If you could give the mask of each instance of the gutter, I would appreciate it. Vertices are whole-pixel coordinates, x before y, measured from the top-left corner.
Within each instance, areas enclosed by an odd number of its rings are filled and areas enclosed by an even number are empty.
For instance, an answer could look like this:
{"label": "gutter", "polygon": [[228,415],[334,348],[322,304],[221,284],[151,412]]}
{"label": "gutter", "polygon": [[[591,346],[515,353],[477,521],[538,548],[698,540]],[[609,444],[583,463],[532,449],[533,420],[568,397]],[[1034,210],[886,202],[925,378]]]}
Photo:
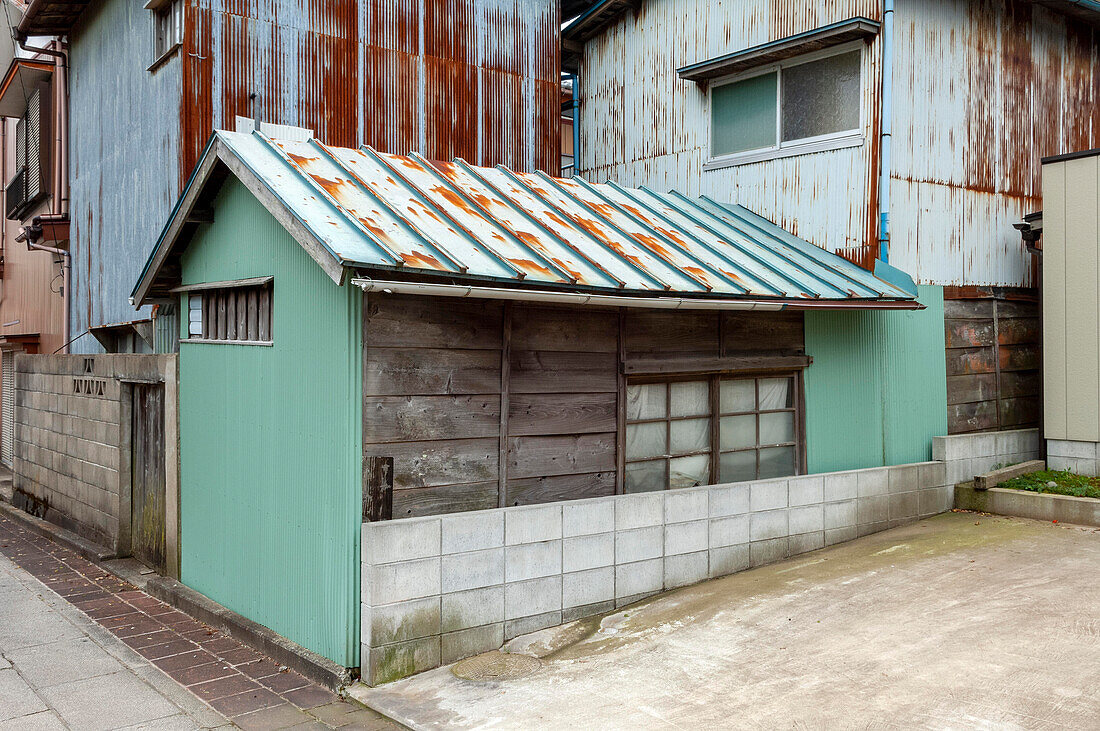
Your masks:
{"label": "gutter", "polygon": [[750,311],[811,310],[848,310],[893,309],[912,310],[925,309],[917,300],[838,300],[828,301],[741,299],[715,299],[611,295],[531,290],[460,285],[376,280],[366,277],[355,277],[350,282],[366,292],[499,300],[598,306],[682,310],[739,310]]}
{"label": "gutter", "polygon": [[890,194],[892,123],[892,86],[894,42],[894,0],[884,0],[884,9],[881,35],[882,39],[882,74],[880,106],[879,212],[880,216],[879,245],[879,260],[889,263],[890,234],[889,216],[890,208]]}

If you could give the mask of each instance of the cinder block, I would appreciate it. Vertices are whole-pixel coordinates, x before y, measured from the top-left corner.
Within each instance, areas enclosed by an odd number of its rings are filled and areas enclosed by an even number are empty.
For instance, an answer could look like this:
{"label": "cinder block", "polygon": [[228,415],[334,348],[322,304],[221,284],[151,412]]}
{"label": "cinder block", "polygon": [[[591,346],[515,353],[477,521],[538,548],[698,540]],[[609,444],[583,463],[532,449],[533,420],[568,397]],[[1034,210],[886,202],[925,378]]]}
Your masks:
{"label": "cinder block", "polygon": [[947,484],[947,470],[946,465],[942,462],[931,462],[919,464],[919,485],[922,488],[937,487]]}
{"label": "cinder block", "polygon": [[562,572],[562,540],[549,541],[508,546],[505,550],[505,582],[513,582],[559,574]]}
{"label": "cinder block", "polygon": [[711,520],[709,532],[709,546],[713,549],[741,544],[747,544],[750,539],[750,518],[749,514],[744,514]]}
{"label": "cinder block", "polygon": [[1023,435],[1021,441],[1021,451],[1028,455],[1027,459],[1033,459],[1037,457],[1041,449],[1041,437],[1037,429],[1023,430]]}
{"label": "cinder block", "polygon": [[709,489],[709,514],[711,518],[724,517],[750,513],[750,505],[751,483],[739,483],[714,487]]}
{"label": "cinder block", "polygon": [[440,666],[440,636],[435,636],[369,649],[369,666],[368,684],[375,685],[385,683]]}
{"label": "cinder block", "polygon": [[659,558],[634,563],[617,565],[615,569],[615,593],[616,599],[660,592],[663,586],[663,560]]}
{"label": "cinder block", "polygon": [[504,512],[497,509],[443,516],[441,520],[441,544],[443,553],[458,553],[502,547],[504,543]]}
{"label": "cinder block", "polygon": [[615,560],[617,564],[622,564],[662,557],[663,550],[663,526],[656,526],[622,531],[615,533]]}
{"label": "cinder block", "polygon": [[601,614],[615,610],[615,602],[613,598],[612,600],[576,607],[567,607],[562,610],[562,619],[563,623],[572,622],[576,620]]}
{"label": "cinder block", "polygon": [[825,530],[848,527],[854,527],[857,523],[857,500],[847,500],[842,502],[826,503],[823,507],[823,517]]}
{"label": "cinder block", "polygon": [[790,478],[788,485],[789,501],[790,508],[822,503],[824,499],[824,477],[820,475]]}
{"label": "cinder block", "polygon": [[793,556],[823,548],[825,544],[824,539],[824,531],[814,531],[816,532],[805,533],[797,535],[792,535],[789,539],[789,555]]}
{"label": "cinder block", "polygon": [[889,520],[889,495],[876,495],[868,497],[860,497],[857,501],[857,525],[860,526],[880,522],[884,523]]}
{"label": "cinder block", "polygon": [[514,545],[560,539],[562,535],[562,505],[547,505],[512,508],[505,510],[505,545]]}
{"label": "cinder block", "polygon": [[752,566],[759,566],[779,561],[787,558],[789,545],[788,537],[779,538],[755,542],[750,544],[750,562]]}
{"label": "cinder block", "polygon": [[856,539],[858,536],[857,528],[854,526],[848,526],[839,528],[825,530],[824,535],[826,545],[831,545]]}
{"label": "cinder block", "polygon": [[858,537],[862,537],[868,535],[887,530],[889,526],[888,521],[883,521],[879,522],[876,522],[861,524],[857,526]]}
{"label": "cinder block", "polygon": [[[1057,443],[1057,451],[1051,450],[1051,453],[1057,456],[1081,459],[1088,459],[1095,460],[1097,457],[1097,444],[1094,442],[1078,441],[1061,441]],[[1047,443],[1052,443],[1056,440],[1051,440]]]}
{"label": "cinder block", "polygon": [[441,628],[444,633],[505,621],[504,586],[494,586],[480,589],[444,594],[441,602]]}
{"label": "cinder block", "polygon": [[1022,434],[1016,430],[998,432],[995,435],[996,455],[1009,455],[1021,451],[1021,440]]}
{"label": "cinder block", "polygon": [[504,549],[500,548],[445,556],[442,559],[442,591],[446,593],[501,584],[505,582],[504,559]]}
{"label": "cinder block", "polygon": [[612,566],[615,562],[615,533],[605,533],[567,538],[563,540],[562,570],[566,572],[571,572],[607,566]]}
{"label": "cinder block", "polygon": [[824,530],[823,509],[821,504],[790,508],[788,521],[790,534],[799,534]]}
{"label": "cinder block", "polygon": [[436,518],[416,518],[392,521],[366,522],[362,524],[362,542],[365,561],[371,564],[380,564],[424,558],[440,555],[440,520]]}
{"label": "cinder block", "polygon": [[562,607],[567,608],[594,604],[613,600],[615,595],[615,570],[613,566],[591,570],[565,574],[563,578],[562,593]]}
{"label": "cinder block", "polygon": [[863,470],[857,473],[857,483],[858,497],[862,498],[879,495],[885,495],[889,493],[888,473],[887,469],[883,468]]}
{"label": "cinder block", "polygon": [[621,531],[644,527],[657,526],[663,524],[664,512],[664,495],[660,493],[650,493],[620,496],[616,498],[615,515],[615,527],[617,531]]}
{"label": "cinder block", "polygon": [[993,456],[975,457],[971,459],[971,469],[974,475],[980,475],[993,470],[998,465],[1002,463],[1001,457]]}
{"label": "cinder block", "polygon": [[911,492],[919,489],[919,467],[916,465],[902,465],[888,468],[888,484],[890,493],[896,493]]}
{"label": "cinder block", "polygon": [[772,480],[770,481],[752,483],[750,493],[750,507],[753,512],[759,512],[786,508],[788,504],[788,480]]}
{"label": "cinder block", "polygon": [[562,624],[563,611],[554,611],[507,621],[504,626],[505,642],[513,638]]}
{"label": "cinder block", "polygon": [[972,480],[976,474],[972,467],[972,462],[969,458],[946,462],[947,479],[948,483],[952,485]]}
{"label": "cinder block", "polygon": [[712,578],[731,574],[750,568],[750,548],[748,543],[716,548],[710,550],[708,575]]}
{"label": "cinder block", "polygon": [[708,527],[706,519],[691,522],[671,524],[664,527],[664,556],[670,556],[708,550]]}
{"label": "cinder block", "polygon": [[932,439],[932,459],[935,461],[947,461],[958,457],[954,452],[950,445],[952,444],[952,437],[939,436]]}
{"label": "cinder block", "polygon": [[995,457],[997,453],[996,433],[983,433],[979,434],[967,435],[962,438],[968,441],[969,455],[972,459],[982,457]]}
{"label": "cinder block", "polygon": [[372,566],[370,593],[373,605],[390,604],[440,594],[440,559],[436,557],[409,561]]}
{"label": "cinder block", "polygon": [[615,498],[601,498],[599,499],[570,502],[562,505],[563,517],[563,538],[609,532],[615,529]]}
{"label": "cinder block", "polygon": [[465,658],[498,649],[504,644],[504,624],[500,623],[488,625],[443,634],[441,638],[441,658],[442,664],[449,664]]}
{"label": "cinder block", "polygon": [[708,515],[709,496],[706,488],[698,488],[671,490],[664,493],[665,499],[665,508],[664,523],[670,523],[685,522],[706,519]]}
{"label": "cinder block", "polygon": [[560,610],[562,606],[562,575],[557,575],[527,581],[505,584],[505,620],[516,619]]}
{"label": "cinder block", "polygon": [[919,493],[915,492],[909,492],[889,495],[889,521],[910,521],[916,519],[918,514],[918,505]]}
{"label": "cinder block", "polygon": [[440,613],[440,597],[434,596],[421,599],[385,605],[373,606],[370,613],[370,635],[369,644],[373,647],[407,641],[439,634],[441,630]]}
{"label": "cinder block", "polygon": [[665,557],[664,564],[664,589],[671,589],[700,582],[708,579],[708,551],[704,551]]}
{"label": "cinder block", "polygon": [[950,506],[945,508],[944,506],[947,501],[947,493],[950,488],[944,487],[933,487],[921,490],[918,494],[918,517],[923,518],[938,514],[950,509]]}
{"label": "cinder block", "polygon": [[788,536],[788,510],[774,510],[774,511],[758,512],[752,513],[750,519],[750,537],[752,541],[758,541]]}
{"label": "cinder block", "polygon": [[1076,459],[1066,457],[1050,455],[1048,454],[1047,460],[1048,468],[1053,471],[1063,471],[1068,470],[1072,471],[1076,466]]}

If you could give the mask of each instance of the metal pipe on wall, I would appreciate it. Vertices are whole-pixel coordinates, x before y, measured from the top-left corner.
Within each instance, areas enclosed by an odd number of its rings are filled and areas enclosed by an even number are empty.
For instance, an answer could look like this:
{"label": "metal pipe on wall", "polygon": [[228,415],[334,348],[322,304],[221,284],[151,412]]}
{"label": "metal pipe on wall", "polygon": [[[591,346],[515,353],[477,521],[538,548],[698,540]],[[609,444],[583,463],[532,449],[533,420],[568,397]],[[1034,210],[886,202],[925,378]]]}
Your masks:
{"label": "metal pipe on wall", "polygon": [[890,228],[889,216],[890,208],[890,199],[889,192],[891,171],[892,111],[892,86],[894,45],[893,41],[894,19],[894,0],[884,0],[883,22],[881,34],[882,52],[880,112],[879,206],[880,229],[879,234],[879,258],[884,262],[889,262]]}
{"label": "metal pipe on wall", "polygon": [[572,75],[572,93],[573,105],[572,112],[573,160],[573,177],[579,177],[580,147],[580,111],[579,106],[580,102],[579,89],[579,74],[576,73]]}

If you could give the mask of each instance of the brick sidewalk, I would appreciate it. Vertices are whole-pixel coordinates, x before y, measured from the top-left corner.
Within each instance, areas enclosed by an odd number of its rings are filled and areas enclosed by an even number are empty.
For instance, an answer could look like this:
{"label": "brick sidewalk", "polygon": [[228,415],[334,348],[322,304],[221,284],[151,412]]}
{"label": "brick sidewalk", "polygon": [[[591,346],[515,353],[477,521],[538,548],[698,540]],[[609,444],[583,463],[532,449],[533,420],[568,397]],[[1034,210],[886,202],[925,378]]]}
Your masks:
{"label": "brick sidewalk", "polygon": [[243,729],[326,728],[391,730],[401,727],[371,711],[342,700],[336,694],[279,665],[267,657],[141,591],[62,546],[30,530],[6,516],[0,514],[0,552],[194,694]]}

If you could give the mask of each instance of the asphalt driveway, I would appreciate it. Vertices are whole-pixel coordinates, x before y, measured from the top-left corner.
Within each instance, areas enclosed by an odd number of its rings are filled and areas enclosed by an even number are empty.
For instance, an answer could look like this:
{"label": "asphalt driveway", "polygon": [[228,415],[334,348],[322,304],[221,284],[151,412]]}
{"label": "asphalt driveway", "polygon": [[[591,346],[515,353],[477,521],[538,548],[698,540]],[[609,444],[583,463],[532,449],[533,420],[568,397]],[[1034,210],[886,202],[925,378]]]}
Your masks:
{"label": "asphalt driveway", "polygon": [[362,696],[381,711],[418,728],[935,728],[1100,728],[1100,530],[967,513],[951,513],[786,561],[666,594],[605,617],[515,639],[506,649],[541,656],[542,666],[522,679],[487,682],[459,679],[448,666],[376,689],[365,689]]}

